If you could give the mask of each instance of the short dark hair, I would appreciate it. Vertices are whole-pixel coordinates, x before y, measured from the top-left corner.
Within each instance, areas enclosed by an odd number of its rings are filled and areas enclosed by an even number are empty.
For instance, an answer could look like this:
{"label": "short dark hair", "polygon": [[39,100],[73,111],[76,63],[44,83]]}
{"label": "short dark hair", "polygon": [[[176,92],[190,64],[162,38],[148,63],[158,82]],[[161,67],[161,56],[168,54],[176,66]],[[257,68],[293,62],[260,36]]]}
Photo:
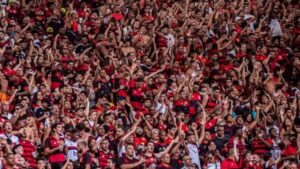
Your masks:
{"label": "short dark hair", "polygon": [[58,126],[59,125],[63,125],[60,123],[56,123],[52,125],[52,130],[56,129]]}

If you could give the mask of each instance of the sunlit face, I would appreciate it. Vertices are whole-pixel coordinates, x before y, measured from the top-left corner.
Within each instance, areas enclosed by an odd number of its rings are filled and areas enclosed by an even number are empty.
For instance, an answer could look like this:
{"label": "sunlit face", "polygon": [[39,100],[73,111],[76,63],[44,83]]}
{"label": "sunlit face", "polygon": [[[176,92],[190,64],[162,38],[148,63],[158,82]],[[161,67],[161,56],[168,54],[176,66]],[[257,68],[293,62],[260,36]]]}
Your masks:
{"label": "sunlit face", "polygon": [[109,149],[109,144],[108,140],[105,140],[101,142],[101,148],[106,151]]}
{"label": "sunlit face", "polygon": [[51,108],[51,112],[58,115],[60,111],[58,105],[53,105]]}
{"label": "sunlit face", "polygon": [[208,146],[209,150],[215,150],[216,148],[216,146],[214,142],[210,142],[209,147]]}
{"label": "sunlit face", "polygon": [[284,120],[284,124],[287,126],[291,126],[292,125],[291,120],[287,118],[287,119]]}
{"label": "sunlit face", "polygon": [[209,132],[205,132],[205,135],[204,136],[206,140],[211,140],[211,136]]}
{"label": "sunlit face", "polygon": [[17,154],[14,156],[14,162],[19,165],[21,164],[21,155]]}
{"label": "sunlit face", "polygon": [[134,156],[135,150],[133,146],[131,145],[127,145],[126,148],[126,155],[130,157],[133,157]]}
{"label": "sunlit face", "polygon": [[38,63],[41,64],[43,64],[45,59],[43,58],[45,57],[40,56],[38,59]]}
{"label": "sunlit face", "polygon": [[148,142],[147,146],[147,150],[150,152],[153,152],[154,150],[154,144],[152,142]]}
{"label": "sunlit face", "polygon": [[170,133],[171,135],[175,135],[175,134],[177,130],[174,126],[173,128],[170,129]]}
{"label": "sunlit face", "polygon": [[132,135],[130,135],[127,139],[126,141],[129,143],[133,143],[134,141],[134,136]]}
{"label": "sunlit face", "polygon": [[186,99],[187,97],[187,93],[185,92],[181,92],[181,95],[180,93],[181,98]]}
{"label": "sunlit face", "polygon": [[152,139],[154,140],[158,140],[159,138],[159,131],[157,129],[153,129],[152,132]]}
{"label": "sunlit face", "polygon": [[167,153],[165,154],[161,157],[161,161],[167,164],[171,163],[170,162],[170,155]]}
{"label": "sunlit face", "polygon": [[73,163],[71,162],[67,164],[67,169],[73,169],[74,167]]}
{"label": "sunlit face", "polygon": [[133,27],[134,28],[139,28],[140,27],[140,23],[138,22],[134,22]]}
{"label": "sunlit face", "polygon": [[252,122],[252,115],[250,114],[248,114],[246,118],[247,122]]}
{"label": "sunlit face", "polygon": [[12,129],[12,124],[8,122],[6,122],[4,128],[5,131],[7,132],[11,132],[13,128]]}
{"label": "sunlit face", "polygon": [[20,155],[23,155],[24,151],[23,147],[21,146],[20,146],[16,149],[16,153]]}
{"label": "sunlit face", "polygon": [[7,111],[9,110],[9,103],[7,102],[3,102],[2,105],[2,110]]}
{"label": "sunlit face", "polygon": [[61,125],[56,125],[58,126],[54,129],[57,134],[61,135],[63,132],[63,126]]}
{"label": "sunlit face", "polygon": [[95,111],[90,114],[90,119],[95,121],[97,116],[97,111],[96,113]]}
{"label": "sunlit face", "polygon": [[117,128],[116,133],[117,138],[122,137],[124,134],[124,130],[120,128]]}
{"label": "sunlit face", "polygon": [[195,135],[190,135],[188,138],[189,142],[194,143],[196,143],[196,139]]}

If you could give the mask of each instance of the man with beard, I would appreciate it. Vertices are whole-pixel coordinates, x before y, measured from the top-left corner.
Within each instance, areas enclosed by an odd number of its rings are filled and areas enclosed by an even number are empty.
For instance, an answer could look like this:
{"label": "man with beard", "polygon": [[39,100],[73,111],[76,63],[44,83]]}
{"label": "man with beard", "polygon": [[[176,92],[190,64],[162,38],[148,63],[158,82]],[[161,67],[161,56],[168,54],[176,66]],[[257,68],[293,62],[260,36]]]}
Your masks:
{"label": "man with beard", "polygon": [[225,134],[225,130],[224,126],[219,126],[218,125],[217,130],[216,139],[215,137],[214,141],[216,145],[218,150],[222,152],[223,152],[224,147],[227,142],[229,141],[230,137],[229,135]]}
{"label": "man with beard", "polygon": [[78,142],[78,153],[80,154],[80,158],[79,162],[80,164],[79,169],[91,169],[92,167],[92,157],[88,150],[88,146],[87,142],[83,141],[79,141],[81,142]]}

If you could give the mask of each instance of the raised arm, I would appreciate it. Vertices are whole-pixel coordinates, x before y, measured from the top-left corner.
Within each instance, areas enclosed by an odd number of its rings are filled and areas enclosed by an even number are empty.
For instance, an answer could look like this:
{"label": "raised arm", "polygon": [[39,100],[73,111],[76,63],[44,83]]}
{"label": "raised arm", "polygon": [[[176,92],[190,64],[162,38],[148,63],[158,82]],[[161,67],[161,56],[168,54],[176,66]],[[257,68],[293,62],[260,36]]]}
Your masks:
{"label": "raised arm", "polygon": [[205,136],[205,127],[206,119],[207,115],[206,117],[206,112],[207,111],[203,110],[203,117],[201,121],[201,125],[200,136],[198,140],[198,143],[201,144],[202,144],[202,142]]}
{"label": "raised arm", "polygon": [[145,163],[145,159],[143,158],[142,157],[139,161],[131,164],[123,164],[119,167],[122,169],[132,169],[137,167]]}
{"label": "raised arm", "polygon": [[157,153],[155,154],[156,158],[159,158],[164,154],[169,152],[175,143],[178,143],[179,137],[177,136],[174,141],[173,139],[172,141],[167,147],[165,150],[159,153]]}
{"label": "raised arm", "polygon": [[258,107],[256,107],[256,118],[253,122],[248,125],[248,130],[252,130],[257,124],[260,118],[260,108]]}
{"label": "raised arm", "polygon": [[128,133],[123,136],[120,140],[121,143],[124,143],[128,137],[136,131],[137,127],[139,124],[141,120],[140,118],[139,120],[137,120]]}

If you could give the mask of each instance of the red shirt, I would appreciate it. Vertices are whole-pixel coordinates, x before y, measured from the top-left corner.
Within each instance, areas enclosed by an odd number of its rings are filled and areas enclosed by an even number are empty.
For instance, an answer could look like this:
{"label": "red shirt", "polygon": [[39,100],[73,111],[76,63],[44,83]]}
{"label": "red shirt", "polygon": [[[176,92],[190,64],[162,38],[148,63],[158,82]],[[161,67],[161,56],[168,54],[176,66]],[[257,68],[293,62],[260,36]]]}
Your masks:
{"label": "red shirt", "polygon": [[104,151],[99,151],[99,159],[98,157],[99,161],[99,164],[100,168],[104,168],[107,167],[108,161],[109,159],[113,159],[115,156],[111,151],[107,153],[103,152]]}
{"label": "red shirt", "polygon": [[231,64],[224,65],[226,64],[222,65],[221,66],[222,71],[223,69],[223,72],[228,72],[228,71],[233,69],[234,68],[233,64],[229,63]]}
{"label": "red shirt", "polygon": [[[48,154],[48,159],[50,163],[60,163],[65,161],[65,156],[63,151],[58,150],[53,153],[49,155]],[[61,141],[52,136],[51,136],[46,140],[45,147],[48,147],[51,151],[51,149],[56,148],[59,146],[59,141]]]}
{"label": "red shirt", "polygon": [[[267,145],[264,144],[261,140],[256,138],[257,139],[252,140],[251,142],[251,146],[255,154],[257,154],[261,156],[270,150]],[[271,139],[266,139],[265,141],[272,145],[273,143]]]}
{"label": "red shirt", "polygon": [[146,145],[147,143],[147,139],[144,137],[135,137],[134,140],[134,142],[136,146],[141,145]]}
{"label": "red shirt", "polygon": [[205,129],[208,130],[213,129],[211,128],[215,127],[216,124],[218,120],[217,118],[210,120],[205,123]]}
{"label": "red shirt", "polygon": [[161,164],[157,166],[156,169],[171,169],[172,167],[170,165],[166,164]]}
{"label": "red shirt", "polygon": [[238,169],[239,168],[236,161],[229,158],[225,159],[224,161],[222,161],[221,165],[221,169]]}
{"label": "red shirt", "polygon": [[209,96],[205,109],[208,111],[210,111],[214,109],[215,107],[216,105],[217,107],[217,101],[210,96]]}
{"label": "red shirt", "polygon": [[265,55],[257,55],[255,56],[256,60],[261,62],[265,60],[266,58],[267,60],[267,56]]}
{"label": "red shirt", "polygon": [[297,153],[297,148],[296,144],[295,146],[291,144],[290,144],[283,150],[282,154],[283,156],[296,155]]}
{"label": "red shirt", "polygon": [[237,53],[236,58],[241,59],[245,57],[246,57],[246,53],[242,52],[238,53],[238,55]]}
{"label": "red shirt", "polygon": [[[240,140],[239,139],[237,146],[237,147],[239,151],[240,156],[241,155],[245,152],[246,148],[246,145]],[[227,150],[230,150],[228,149],[233,148],[233,144],[235,137],[231,137],[227,144]]]}
{"label": "red shirt", "polygon": [[32,155],[35,153],[36,153],[36,147],[33,143],[28,140],[22,140],[18,143],[23,147],[24,153],[23,151],[23,156],[25,159],[25,160],[29,162],[29,166],[33,168],[37,168],[37,163],[35,158],[37,158]]}

